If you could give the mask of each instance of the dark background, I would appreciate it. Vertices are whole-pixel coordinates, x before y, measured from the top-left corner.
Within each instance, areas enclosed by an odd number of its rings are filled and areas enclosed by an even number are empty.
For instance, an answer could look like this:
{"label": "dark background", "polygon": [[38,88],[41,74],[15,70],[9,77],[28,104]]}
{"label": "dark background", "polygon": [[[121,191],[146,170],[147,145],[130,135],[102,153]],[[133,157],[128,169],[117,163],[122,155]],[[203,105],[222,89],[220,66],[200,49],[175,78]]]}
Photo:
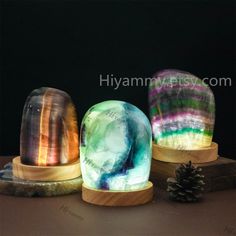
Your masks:
{"label": "dark background", "polygon": [[235,112],[236,97],[235,92],[235,31],[235,6],[233,1],[153,1],[86,1],[74,0],[61,2],[55,1],[20,1],[1,1],[1,22],[0,43],[1,47],[0,114],[0,155],[19,154],[19,139],[22,109],[26,98],[33,89],[43,86],[55,87],[66,91],[71,95],[76,106],[80,122],[87,109],[96,103],[109,99],[117,99],[127,101],[137,106],[148,115],[147,87],[123,87],[117,90],[112,87],[99,87],[99,75],[112,74],[116,77],[150,77],[158,70],[168,68],[174,68],[188,71],[202,78],[207,77],[232,77],[232,87],[212,87],[216,100],[216,120],[214,140],[219,143],[221,155],[236,159],[235,123],[236,119]]}

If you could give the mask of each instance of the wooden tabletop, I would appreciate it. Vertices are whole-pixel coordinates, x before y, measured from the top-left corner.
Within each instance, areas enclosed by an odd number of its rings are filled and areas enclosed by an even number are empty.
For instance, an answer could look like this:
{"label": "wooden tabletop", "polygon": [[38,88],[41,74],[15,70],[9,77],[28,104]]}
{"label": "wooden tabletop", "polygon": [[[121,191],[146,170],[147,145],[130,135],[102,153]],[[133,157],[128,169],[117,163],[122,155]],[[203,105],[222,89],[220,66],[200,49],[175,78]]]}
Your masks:
{"label": "wooden tabletop", "polygon": [[[118,236],[129,235],[127,236],[138,235],[143,236],[148,235],[173,236],[177,235],[186,236],[196,235],[207,236],[216,236],[221,235],[236,236],[236,190],[231,190],[209,193],[204,195],[204,199],[201,203],[183,204],[170,201],[165,192],[161,191],[156,188],[154,201],[147,205],[135,207],[100,207],[91,205],[86,203],[81,200],[81,194],[47,198],[25,198],[0,195],[0,236],[26,236],[30,235],[43,236],[76,236],[87,236],[94,235],[99,236],[114,235]],[[11,157],[0,157],[0,166],[9,161]]]}

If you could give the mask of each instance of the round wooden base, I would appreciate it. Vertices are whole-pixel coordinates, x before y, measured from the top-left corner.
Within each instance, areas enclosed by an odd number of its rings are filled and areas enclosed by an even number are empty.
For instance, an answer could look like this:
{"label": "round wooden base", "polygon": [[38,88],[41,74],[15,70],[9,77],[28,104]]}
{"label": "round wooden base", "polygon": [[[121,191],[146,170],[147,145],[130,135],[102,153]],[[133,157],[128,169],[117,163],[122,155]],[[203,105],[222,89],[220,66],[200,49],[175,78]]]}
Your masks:
{"label": "round wooden base", "polygon": [[18,157],[14,158],[12,164],[13,162],[13,175],[16,177],[27,180],[40,181],[60,181],[72,179],[79,177],[81,175],[80,164],[79,160],[73,163],[64,165],[56,166],[37,166],[25,165],[21,163],[21,160],[19,155]]}
{"label": "round wooden base", "polygon": [[97,205],[106,206],[131,206],[142,205],[151,201],[153,197],[153,186],[152,182],[149,181],[146,187],[142,189],[138,190],[130,191],[118,191],[100,190],[94,189],[87,187],[84,183],[82,186],[82,199],[86,202]]}
{"label": "round wooden base", "polygon": [[218,144],[213,142],[212,143],[210,147],[208,147],[199,149],[185,150],[171,149],[173,148],[164,147],[157,144],[153,143],[152,148],[152,153],[153,159],[165,162],[176,163],[185,163],[190,161],[193,163],[204,163],[213,161],[217,160],[218,154]]}

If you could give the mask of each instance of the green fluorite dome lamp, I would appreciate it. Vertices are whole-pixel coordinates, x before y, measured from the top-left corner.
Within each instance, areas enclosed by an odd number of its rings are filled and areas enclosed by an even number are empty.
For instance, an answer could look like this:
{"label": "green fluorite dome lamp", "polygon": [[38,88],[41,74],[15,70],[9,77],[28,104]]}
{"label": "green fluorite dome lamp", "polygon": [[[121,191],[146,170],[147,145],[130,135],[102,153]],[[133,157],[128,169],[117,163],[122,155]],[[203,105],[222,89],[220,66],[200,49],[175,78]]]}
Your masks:
{"label": "green fluorite dome lamp", "polygon": [[164,70],[155,74],[149,86],[149,103],[153,137],[153,158],[161,161],[179,163],[187,162],[190,160],[194,163],[200,163],[212,161],[217,159],[218,145],[212,141],[215,118],[215,103],[214,96],[210,88],[201,80],[195,76],[187,72],[176,70]]}
{"label": "green fluorite dome lamp", "polygon": [[88,110],[83,119],[81,127],[80,150],[81,169],[84,182],[82,192],[82,197],[84,201],[94,204],[101,205],[116,206],[137,205],[146,203],[152,199],[153,191],[152,183],[148,181],[150,172],[151,158],[151,127],[146,115],[136,107],[128,103],[120,101],[106,101],[95,105]]}

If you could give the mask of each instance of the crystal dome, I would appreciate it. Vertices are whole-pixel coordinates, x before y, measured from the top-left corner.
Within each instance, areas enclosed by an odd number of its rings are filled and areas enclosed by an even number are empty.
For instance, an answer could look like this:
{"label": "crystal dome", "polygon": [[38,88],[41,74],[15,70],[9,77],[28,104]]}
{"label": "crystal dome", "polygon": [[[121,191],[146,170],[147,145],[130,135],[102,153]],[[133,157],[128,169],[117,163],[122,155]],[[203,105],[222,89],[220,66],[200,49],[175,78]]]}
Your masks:
{"label": "crystal dome", "polygon": [[210,88],[201,80],[195,76],[187,72],[176,70],[164,70],[155,74],[149,85],[149,105],[154,143],[164,146],[177,149],[195,149],[207,147],[211,145],[213,133],[215,117],[215,103],[214,96]]}
{"label": "crystal dome", "polygon": [[140,189],[146,186],[149,177],[151,161],[151,126],[145,114],[135,106],[125,102],[119,101],[106,101],[95,105],[90,108],[85,115],[81,124],[80,153],[81,169],[84,182],[86,186],[96,189],[113,190],[133,190]]}
{"label": "crystal dome", "polygon": [[69,95],[65,92],[54,88],[42,87],[43,88],[36,89],[31,92],[26,101],[23,112],[21,128],[20,147],[21,162],[24,164],[44,166],[51,165],[57,165],[71,163],[78,160],[79,148],[78,133],[76,113],[73,103]]}

